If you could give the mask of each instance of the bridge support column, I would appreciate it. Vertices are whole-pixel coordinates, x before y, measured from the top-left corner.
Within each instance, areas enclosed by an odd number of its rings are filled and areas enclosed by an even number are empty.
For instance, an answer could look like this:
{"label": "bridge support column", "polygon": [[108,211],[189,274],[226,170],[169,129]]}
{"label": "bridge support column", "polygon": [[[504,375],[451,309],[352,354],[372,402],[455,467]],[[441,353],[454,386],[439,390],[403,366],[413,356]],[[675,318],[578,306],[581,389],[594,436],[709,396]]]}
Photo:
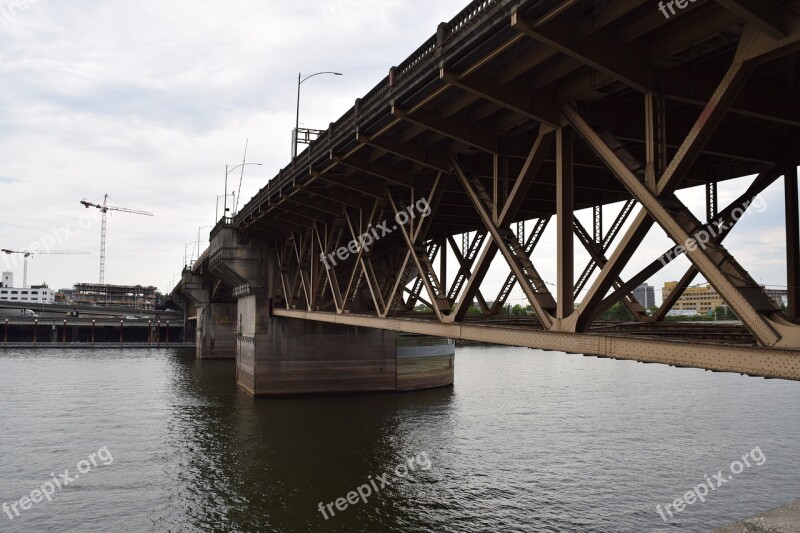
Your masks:
{"label": "bridge support column", "polygon": [[240,300],[239,307],[243,329],[237,340],[237,385],[254,397],[319,394],[397,392],[452,386],[454,375],[454,344],[448,339],[423,336],[409,336],[386,330],[275,317],[269,318],[267,328],[252,336],[252,324],[260,322],[256,316],[259,310],[255,296]]}
{"label": "bridge support column", "polygon": [[[220,227],[213,232],[209,258],[209,270],[217,280],[212,285],[217,288],[220,283],[227,287],[236,303],[230,305],[208,304],[198,314],[198,339],[213,338],[208,328],[213,327],[218,352],[221,332],[228,331],[234,338],[238,387],[254,397],[349,393],[391,392],[423,389],[453,385],[454,344],[446,339],[403,335],[392,331],[349,325],[315,322],[275,316],[273,306],[282,304],[294,308],[309,306],[314,301],[311,277],[320,273],[308,263],[309,259],[281,264],[276,248],[239,233],[231,227]],[[228,353],[228,336],[225,332],[224,351]],[[290,271],[293,267],[303,270],[297,275]],[[203,343],[198,340],[198,354]]]}
{"label": "bridge support column", "polygon": [[233,359],[236,355],[236,334],[234,328],[236,317],[236,304],[230,303],[211,303],[197,308],[197,326],[196,339],[197,359]]}
{"label": "bridge support column", "polygon": [[800,324],[800,216],[798,206],[798,168],[793,164],[784,176],[785,188],[787,257],[788,314],[790,319]]}
{"label": "bridge support column", "polygon": [[224,264],[215,260],[216,269],[231,281],[241,277],[233,293],[236,298],[236,358],[238,387],[255,397],[319,394],[389,392],[423,389],[453,385],[454,345],[446,339],[404,336],[392,331],[274,317],[272,310],[277,283],[281,283],[277,251],[272,248],[248,248],[242,245],[231,245],[238,240],[228,238]]}

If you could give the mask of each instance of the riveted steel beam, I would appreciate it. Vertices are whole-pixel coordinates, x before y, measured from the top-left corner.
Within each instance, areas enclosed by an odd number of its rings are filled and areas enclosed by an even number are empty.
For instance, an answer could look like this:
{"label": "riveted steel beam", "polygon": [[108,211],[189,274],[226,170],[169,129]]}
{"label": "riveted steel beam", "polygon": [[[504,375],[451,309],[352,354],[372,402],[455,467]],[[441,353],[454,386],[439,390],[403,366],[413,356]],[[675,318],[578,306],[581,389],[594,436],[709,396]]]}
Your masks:
{"label": "riveted steel beam", "polygon": [[313,313],[280,309],[275,311],[275,315],[281,317],[379,329],[531,348],[650,363],[664,364],[678,367],[697,368],[720,372],[732,372],[756,376],[794,380],[800,380],[800,351],[685,341],[671,341],[649,338],[625,338],[618,335],[608,335],[538,331],[527,328],[484,324],[445,324],[424,320],[404,318],[387,319],[353,314]]}
{"label": "riveted steel beam", "polygon": [[705,247],[699,247],[690,232],[689,224],[695,227],[700,225],[686,208],[674,197],[669,198],[670,210],[637,178],[582,117],[572,107],[565,107],[562,112],[580,135],[626,186],[632,194],[675,242],[684,245],[688,257],[731,307],[760,343],[766,346],[775,346],[782,337],[762,313],[769,311],[763,307],[769,300],[755,281],[730,256],[719,244],[706,243]]}

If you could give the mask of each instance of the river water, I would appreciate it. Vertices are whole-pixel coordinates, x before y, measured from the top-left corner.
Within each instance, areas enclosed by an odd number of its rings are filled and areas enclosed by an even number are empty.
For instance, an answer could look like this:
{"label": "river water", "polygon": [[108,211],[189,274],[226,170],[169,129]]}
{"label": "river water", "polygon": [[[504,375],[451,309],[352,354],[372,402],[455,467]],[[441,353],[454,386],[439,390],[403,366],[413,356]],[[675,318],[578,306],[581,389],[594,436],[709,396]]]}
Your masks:
{"label": "river water", "polygon": [[[77,350],[0,351],[0,501],[9,505],[0,516],[0,531],[114,531],[534,531],[593,532],[704,531],[800,498],[800,383],[511,348],[457,348],[454,388],[397,395],[254,400],[236,390],[233,362],[196,361],[191,351],[146,349],[121,351]],[[726,478],[738,459],[743,471],[691,505],[664,521],[656,511],[722,470]],[[741,456],[757,449],[746,467]]]}

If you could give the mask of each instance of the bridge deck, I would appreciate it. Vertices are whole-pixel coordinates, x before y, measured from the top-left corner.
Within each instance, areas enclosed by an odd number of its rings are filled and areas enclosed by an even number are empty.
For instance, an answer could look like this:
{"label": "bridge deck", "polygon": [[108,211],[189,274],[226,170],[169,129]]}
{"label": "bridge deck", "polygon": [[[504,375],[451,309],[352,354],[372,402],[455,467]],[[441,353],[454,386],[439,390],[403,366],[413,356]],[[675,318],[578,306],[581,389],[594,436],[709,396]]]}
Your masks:
{"label": "bridge deck", "polygon": [[[518,174],[542,123],[561,124],[558,105],[574,102],[590,109],[593,122],[611,131],[637,161],[646,161],[645,99],[640,98],[642,87],[663,89],[666,116],[670,127],[664,140],[668,157],[673,156],[705,107],[734,56],[743,28],[743,20],[721,6],[722,2],[698,1],[674,18],[665,18],[651,1],[617,1],[593,13],[591,2],[482,0],[473,3],[397,67],[243,207],[235,219],[235,226],[283,236],[297,224],[326,214],[323,203],[359,206],[368,199],[383,196],[383,187],[430,183],[439,171],[450,173],[449,155],[499,154],[506,179]],[[800,135],[800,104],[790,88],[800,64],[800,56],[793,54],[762,64],[678,185],[678,189],[759,173],[784,158],[790,141]],[[575,145],[575,210],[630,199],[630,193],[584,144]],[[460,233],[484,228],[464,191],[454,180],[448,184],[430,232]],[[555,147],[546,155],[540,178],[528,192],[514,220],[529,220],[556,213],[555,175]],[[494,161],[474,157],[471,168],[490,186]],[[543,26],[529,37],[521,22],[512,28],[511,9],[517,4],[519,19]],[[566,43],[575,53],[567,54],[553,40]],[[550,23],[542,17],[555,12],[564,13]],[[591,47],[603,44],[595,58]],[[637,61],[650,68],[638,68]]]}

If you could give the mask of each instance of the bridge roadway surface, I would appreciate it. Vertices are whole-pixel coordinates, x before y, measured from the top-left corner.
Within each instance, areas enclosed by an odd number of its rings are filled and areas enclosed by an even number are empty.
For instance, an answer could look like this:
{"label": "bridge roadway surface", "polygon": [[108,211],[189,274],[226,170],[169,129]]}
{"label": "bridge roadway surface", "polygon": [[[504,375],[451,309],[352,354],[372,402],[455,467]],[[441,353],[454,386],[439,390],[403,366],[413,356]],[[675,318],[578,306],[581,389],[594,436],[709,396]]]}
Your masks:
{"label": "bridge roadway surface", "polygon": [[[223,219],[211,233],[211,246],[192,271],[214,281],[216,298],[248,295],[248,282],[219,267],[229,258],[221,235],[235,230],[237,244],[275,255],[279,273],[266,283],[272,316],[329,322],[800,380],[800,223],[798,219],[797,167],[800,162],[800,101],[797,97],[800,68],[800,1],[700,0],[666,16],[652,0],[486,0],[473,2],[402,62],[261,189],[233,219]],[[788,309],[784,314],[722,243],[764,189],[782,180],[785,191]],[[709,281],[742,322],[742,328],[677,329],[663,320],[685,288],[701,277]],[[691,266],[654,317],[649,317],[631,292],[683,254]],[[521,286],[535,314],[535,322],[510,325],[493,322],[515,286]],[[718,182],[756,175],[746,192],[727,206],[719,205]],[[486,294],[486,275],[494,259],[505,263],[510,273],[499,294]],[[674,193],[704,185],[706,212],[698,217]],[[557,257],[530,258],[549,223],[556,227]],[[618,302],[626,307],[636,323],[614,326],[597,323],[603,312]],[[670,250],[648,250],[640,244],[654,226],[675,242]],[[633,256],[654,258],[647,268],[621,275]],[[548,260],[556,268],[556,284],[542,278],[536,264]],[[592,261],[582,269],[575,267],[575,246],[585,248]],[[432,214],[395,225],[399,213],[427,210]],[[593,225],[586,229],[575,216],[575,210],[591,210]],[[433,311],[430,319],[408,312],[421,303]],[[375,237],[370,247],[347,247],[363,235]],[[480,325],[467,318],[473,305],[486,317]]]}

